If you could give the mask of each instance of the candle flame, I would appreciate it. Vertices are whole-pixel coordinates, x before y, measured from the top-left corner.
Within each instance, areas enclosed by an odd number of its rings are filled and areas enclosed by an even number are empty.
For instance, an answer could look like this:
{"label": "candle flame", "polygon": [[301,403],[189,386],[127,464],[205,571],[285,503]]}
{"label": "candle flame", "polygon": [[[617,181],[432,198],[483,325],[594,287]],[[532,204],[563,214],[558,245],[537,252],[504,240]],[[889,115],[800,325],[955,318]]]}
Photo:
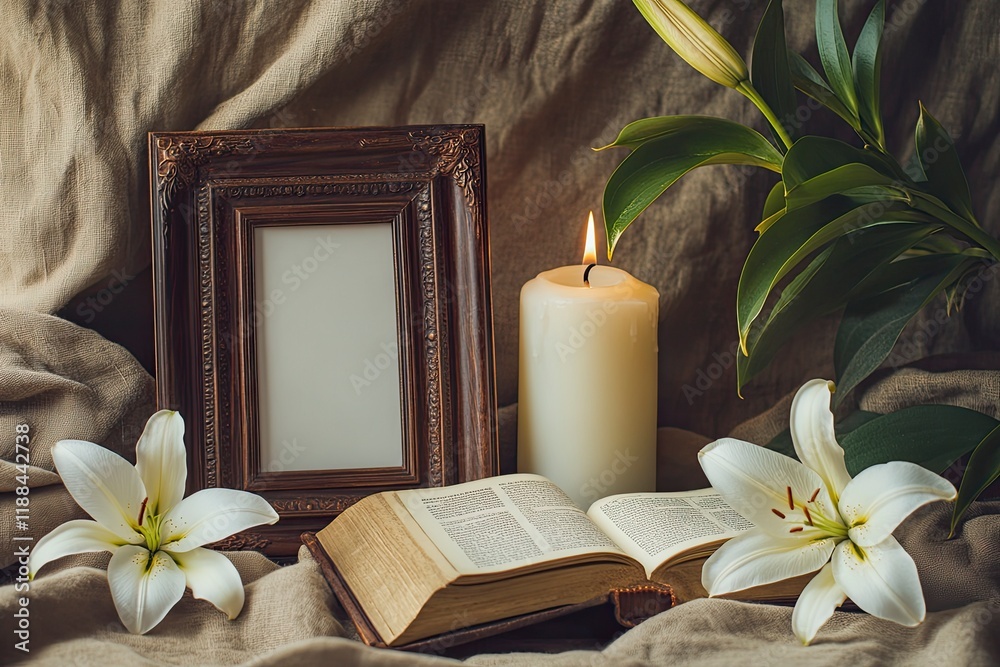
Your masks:
{"label": "candle flame", "polygon": [[582,263],[586,265],[598,263],[597,262],[595,227],[593,211],[591,211],[588,218],[585,251],[583,256]]}

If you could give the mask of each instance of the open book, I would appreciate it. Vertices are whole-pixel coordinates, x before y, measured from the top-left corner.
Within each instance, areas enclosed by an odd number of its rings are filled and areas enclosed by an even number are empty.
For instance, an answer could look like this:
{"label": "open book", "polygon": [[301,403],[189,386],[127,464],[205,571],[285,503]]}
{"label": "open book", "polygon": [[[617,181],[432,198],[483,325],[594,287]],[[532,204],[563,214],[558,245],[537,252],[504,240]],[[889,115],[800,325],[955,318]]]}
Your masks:
{"label": "open book", "polygon": [[[595,502],[585,514],[553,482],[535,474],[513,474],[441,488],[384,492],[361,499],[315,536],[371,625],[387,646],[398,646],[450,631],[596,598],[612,590],[652,582],[669,585],[679,601],[706,596],[700,582],[702,562],[722,542],[752,527],[711,489],[673,493],[643,493],[616,495]],[[787,599],[801,591],[802,583],[791,581],[741,592],[740,599],[772,600]]]}

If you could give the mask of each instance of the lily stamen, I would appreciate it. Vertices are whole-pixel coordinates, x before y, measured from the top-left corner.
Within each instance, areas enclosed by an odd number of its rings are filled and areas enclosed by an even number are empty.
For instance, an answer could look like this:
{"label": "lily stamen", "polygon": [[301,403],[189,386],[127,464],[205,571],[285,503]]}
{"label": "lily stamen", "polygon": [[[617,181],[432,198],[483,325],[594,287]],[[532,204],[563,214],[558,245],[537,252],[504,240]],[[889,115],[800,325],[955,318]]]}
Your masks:
{"label": "lily stamen", "polygon": [[780,518],[783,519],[787,518],[785,517],[787,516],[780,511],[776,509],[772,508],[772,512]]}
{"label": "lily stamen", "polygon": [[806,505],[803,505],[802,508],[804,512],[807,522],[810,526],[813,526],[813,521],[808,508]]}
{"label": "lily stamen", "polygon": [[798,526],[790,529],[789,532],[792,533],[800,532],[804,530],[802,526]]}
{"label": "lily stamen", "polygon": [[149,498],[145,497],[141,504],[140,511],[138,517],[138,525],[141,526],[143,525],[144,514]]}
{"label": "lily stamen", "polygon": [[786,486],[787,495],[789,508],[791,511],[795,509],[792,490],[790,486]]}
{"label": "lily stamen", "polygon": [[810,503],[815,502],[815,501],[819,494],[820,490],[818,487],[813,493],[808,502]]}

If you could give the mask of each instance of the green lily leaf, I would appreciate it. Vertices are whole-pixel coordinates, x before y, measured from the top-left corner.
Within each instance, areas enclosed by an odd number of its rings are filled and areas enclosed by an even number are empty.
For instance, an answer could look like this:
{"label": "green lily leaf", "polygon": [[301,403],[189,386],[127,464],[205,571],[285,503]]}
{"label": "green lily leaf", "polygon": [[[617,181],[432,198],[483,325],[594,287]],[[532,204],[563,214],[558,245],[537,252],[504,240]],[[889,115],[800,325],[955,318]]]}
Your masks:
{"label": "green lily leaf", "polygon": [[822,64],[831,88],[853,117],[858,117],[858,102],[854,85],[852,67],[838,14],[838,0],[816,0],[815,25],[818,49]]}
{"label": "green lily leaf", "polygon": [[933,225],[900,224],[878,226],[866,231],[865,241],[859,245],[852,236],[841,237],[813,259],[784,289],[763,325],[752,327],[748,339],[748,356],[739,355],[737,359],[738,387],[742,389],[752,378],[765,369],[781,349],[804,324],[844,307],[859,285],[879,267],[894,259],[941,228]]}
{"label": "green lily leaf", "polygon": [[952,140],[946,129],[920,103],[920,116],[916,127],[915,144],[921,168],[927,180],[926,187],[934,195],[967,220],[978,225],[973,214],[969,187]]}
{"label": "green lily leaf", "polygon": [[893,170],[876,153],[859,149],[844,142],[835,139],[810,135],[799,139],[788,152],[782,165],[782,177],[787,191],[799,186],[812,179],[843,166],[857,163],[863,165],[887,177],[894,177]]}
{"label": "green lily leaf", "polygon": [[881,365],[888,356],[907,323],[940,292],[950,285],[973,263],[981,261],[961,254],[949,256],[922,256],[903,259],[887,265],[883,271],[864,281],[856,292],[864,295],[855,298],[847,305],[837,333],[834,352],[837,386],[834,402],[838,404],[863,380]]}
{"label": "green lily leaf", "polygon": [[621,235],[637,216],[678,179],[696,167],[715,164],[740,164],[758,166],[780,172],[782,155],[758,132],[734,122],[718,118],[698,117],[696,121],[678,125],[669,132],[643,142],[625,158],[609,179],[604,191],[603,206],[608,242],[609,259]]}
{"label": "green lily leaf", "polygon": [[1000,242],[976,223],[953,212],[948,205],[936,197],[921,191],[912,189],[906,189],[913,209],[926,213],[943,222],[988,252],[998,261],[1000,261]]}
{"label": "green lily leaf", "polygon": [[[759,25],[753,42],[750,73],[752,83],[760,95],[771,109],[788,134],[794,138],[795,133],[790,121],[795,118],[796,102],[794,88],[789,67],[784,27],[782,0],[769,0]],[[775,132],[775,139],[779,145],[783,146],[781,137]]]}
{"label": "green lily leaf", "polygon": [[863,299],[908,286],[921,277],[952,271],[960,258],[970,263],[972,259],[961,252],[956,254],[935,254],[907,257],[882,266],[878,271],[874,272],[858,285],[851,295],[852,300]]}
{"label": "green lily leaf", "polygon": [[879,82],[881,66],[881,40],[884,27],[885,9],[885,0],[878,0],[863,27],[856,44],[852,58],[855,85],[858,92],[860,117],[863,123],[878,142],[880,148],[884,149],[885,138],[880,106],[880,89]]}
{"label": "green lily leaf", "polygon": [[786,205],[788,210],[793,210],[836,194],[850,194],[853,189],[874,186],[890,187],[896,184],[895,180],[876,171],[865,164],[851,163],[833,169],[787,189],[786,196]]}
{"label": "green lily leaf", "polygon": [[[857,428],[872,420],[882,416],[878,413],[857,410],[835,424],[835,431],[838,442],[842,442],[845,436]],[[794,450],[794,445],[790,434],[790,430],[786,428],[765,445],[768,449],[776,451],[792,458],[799,460]],[[845,460],[850,458],[845,450]]]}
{"label": "green lily leaf", "polygon": [[649,140],[681,130],[688,129],[700,125],[708,129],[712,127],[715,118],[698,115],[676,115],[645,118],[630,123],[623,128],[613,143],[593,150],[600,151],[615,147],[625,147],[634,148]]}
{"label": "green lily leaf", "polygon": [[830,242],[849,233],[882,224],[906,222],[930,222],[932,218],[911,210],[904,202],[880,202],[875,205],[861,203],[848,197],[836,195],[787,212],[765,230],[751,249],[743,267],[737,291],[737,317],[742,350],[747,354],[747,335],[751,324],[758,316],[768,296],[780,280],[808,256]]}
{"label": "green lily leaf", "polygon": [[976,447],[968,462],[968,466],[961,482],[952,518],[949,537],[953,536],[956,528],[962,516],[971,504],[994,482],[1000,477],[1000,425],[988,433]]}
{"label": "green lily leaf", "polygon": [[762,214],[762,220],[765,220],[785,208],[784,193],[784,184],[779,180],[772,188],[767,196]]}
{"label": "green lily leaf", "polygon": [[846,453],[848,471],[853,476],[870,466],[896,460],[913,462],[937,473],[943,472],[955,461],[972,450],[1000,422],[977,411],[950,405],[918,405],[880,416],[867,422],[844,436],[840,441]]}
{"label": "green lily leaf", "polygon": [[836,193],[847,194],[853,198],[874,201],[893,199],[902,201],[909,200],[903,189],[910,187],[910,181],[896,162],[891,158],[876,151],[859,149],[836,139],[814,136],[807,136],[798,140],[788,152],[783,163],[782,175],[786,190],[786,199],[789,209],[805,204]]}
{"label": "green lily leaf", "polygon": [[860,122],[842,102],[814,68],[800,55],[794,51],[788,50],[788,60],[794,87],[828,108],[843,119],[856,130],[860,130]]}
{"label": "green lily leaf", "polygon": [[[910,461],[938,473],[944,472],[955,460],[977,447],[976,443],[996,432],[997,420],[976,411],[950,405],[918,405],[885,415],[860,410],[852,413],[836,424],[835,429],[837,438],[845,452],[845,460],[849,472],[853,477],[870,466],[895,460]],[[797,459],[789,430],[785,429],[764,446],[770,449]],[[995,463],[1000,464],[1000,456]]]}

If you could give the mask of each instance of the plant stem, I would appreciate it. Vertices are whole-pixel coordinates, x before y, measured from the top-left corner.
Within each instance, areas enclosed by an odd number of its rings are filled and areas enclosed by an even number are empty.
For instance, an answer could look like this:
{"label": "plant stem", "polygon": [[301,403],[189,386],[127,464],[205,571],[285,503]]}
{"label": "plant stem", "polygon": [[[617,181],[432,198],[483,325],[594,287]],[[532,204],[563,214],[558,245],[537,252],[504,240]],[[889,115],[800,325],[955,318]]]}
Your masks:
{"label": "plant stem", "polygon": [[735,88],[753,102],[766,118],[787,149],[791,147],[793,142],[786,130],[774,112],[749,81],[743,81]]}

